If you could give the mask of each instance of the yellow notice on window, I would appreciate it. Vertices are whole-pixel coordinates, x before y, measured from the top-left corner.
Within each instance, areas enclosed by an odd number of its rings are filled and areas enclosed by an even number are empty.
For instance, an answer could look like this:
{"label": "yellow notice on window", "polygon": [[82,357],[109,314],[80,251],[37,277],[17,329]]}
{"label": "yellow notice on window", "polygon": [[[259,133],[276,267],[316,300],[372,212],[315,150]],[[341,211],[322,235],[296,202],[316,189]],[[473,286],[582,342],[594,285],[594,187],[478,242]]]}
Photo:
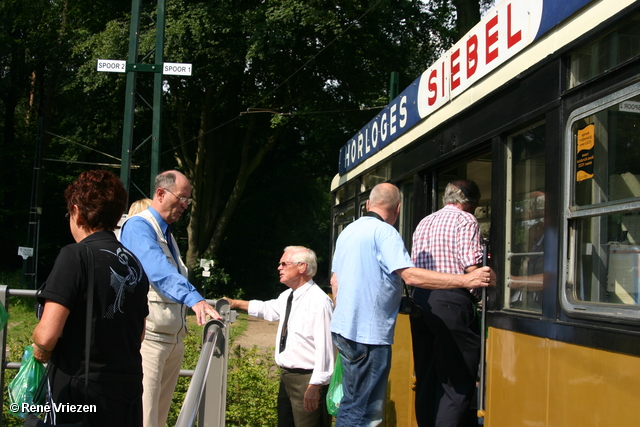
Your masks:
{"label": "yellow notice on window", "polygon": [[595,135],[595,125],[591,124],[582,129],[577,131],[577,151],[576,160],[577,164],[576,171],[576,180],[578,182],[593,178],[594,174],[594,157]]}

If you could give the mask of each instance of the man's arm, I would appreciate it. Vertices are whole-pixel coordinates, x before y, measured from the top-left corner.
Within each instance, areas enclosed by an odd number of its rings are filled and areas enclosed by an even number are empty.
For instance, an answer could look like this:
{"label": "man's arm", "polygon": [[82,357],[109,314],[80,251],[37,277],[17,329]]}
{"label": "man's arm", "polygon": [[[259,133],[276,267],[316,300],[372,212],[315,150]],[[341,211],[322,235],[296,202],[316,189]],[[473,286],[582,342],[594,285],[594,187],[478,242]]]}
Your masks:
{"label": "man's arm", "polygon": [[334,303],[335,304],[337,300],[338,288],[338,283],[337,274],[333,273],[330,280],[331,287],[332,291],[332,295]]}
{"label": "man's arm", "polygon": [[249,312],[248,311],[249,303],[249,301],[241,300],[236,300],[225,297],[222,298],[228,301],[230,305],[230,309],[238,309]]}
{"label": "man's arm", "polygon": [[320,399],[320,393],[322,386],[329,383],[334,364],[334,351],[330,328],[333,308],[329,299],[323,298],[322,307],[318,313],[308,313],[313,317],[308,320],[313,322],[313,337],[315,349],[314,359],[314,371],[310,379],[310,382],[304,395],[304,411],[311,412],[315,410],[319,407]]}
{"label": "man's arm", "polygon": [[415,267],[411,267],[397,270],[395,272],[400,275],[407,285],[427,289],[467,288],[469,289],[488,286],[490,278],[490,267],[479,267],[468,273],[463,275],[459,274],[454,274],[442,273]]}
{"label": "man's arm", "polygon": [[210,305],[204,299],[195,288],[178,270],[167,258],[157,241],[157,235],[150,223],[141,217],[133,217],[126,222],[121,232],[120,242],[138,257],[151,283],[165,296],[175,301],[191,307],[195,314],[199,325],[205,324],[207,315],[214,319],[221,319],[219,313]]}

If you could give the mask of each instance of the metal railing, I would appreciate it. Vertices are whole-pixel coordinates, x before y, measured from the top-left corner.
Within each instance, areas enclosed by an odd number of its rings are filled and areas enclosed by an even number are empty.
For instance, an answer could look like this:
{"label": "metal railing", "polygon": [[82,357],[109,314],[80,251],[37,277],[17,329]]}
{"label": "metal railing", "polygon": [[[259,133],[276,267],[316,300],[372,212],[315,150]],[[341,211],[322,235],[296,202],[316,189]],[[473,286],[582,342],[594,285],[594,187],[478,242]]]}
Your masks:
{"label": "metal railing", "polygon": [[[222,317],[222,321],[216,320],[211,320],[204,326],[202,348],[195,370],[181,370],[179,375],[192,377],[191,382],[186,394],[176,425],[182,427],[197,425],[199,427],[224,427],[225,423],[228,353],[229,331],[229,324],[235,322],[237,313],[229,308],[229,302],[222,300],[207,300],[208,303],[215,307]],[[0,407],[4,406],[5,374],[5,369],[19,369],[21,362],[10,362],[6,361],[7,347],[7,325],[0,330],[0,350],[2,354],[2,363],[0,369]],[[8,296],[35,297],[37,290],[11,289],[5,285],[0,285],[0,301],[9,312]],[[0,427],[3,425],[0,417]]]}

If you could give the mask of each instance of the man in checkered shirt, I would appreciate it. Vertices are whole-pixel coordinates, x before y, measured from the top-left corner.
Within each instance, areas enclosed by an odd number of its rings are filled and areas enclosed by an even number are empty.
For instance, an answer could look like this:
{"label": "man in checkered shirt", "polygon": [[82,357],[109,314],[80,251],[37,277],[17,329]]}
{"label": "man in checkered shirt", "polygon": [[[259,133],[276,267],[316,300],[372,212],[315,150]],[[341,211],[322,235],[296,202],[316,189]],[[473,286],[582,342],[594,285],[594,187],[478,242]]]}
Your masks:
{"label": "man in checkered shirt", "polygon": [[[458,427],[468,425],[469,421],[477,423],[477,418],[470,420],[469,406],[475,392],[480,352],[480,328],[476,308],[476,298],[466,289],[453,289],[431,290],[415,288],[412,296],[422,308],[422,315],[418,318],[411,317],[411,323],[416,379],[415,413],[419,426]],[[483,252],[478,222],[473,214],[480,198],[480,191],[474,181],[459,180],[448,183],[443,198],[444,208],[422,219],[413,236],[412,261],[418,267],[445,273],[464,274],[476,269],[481,264]]]}

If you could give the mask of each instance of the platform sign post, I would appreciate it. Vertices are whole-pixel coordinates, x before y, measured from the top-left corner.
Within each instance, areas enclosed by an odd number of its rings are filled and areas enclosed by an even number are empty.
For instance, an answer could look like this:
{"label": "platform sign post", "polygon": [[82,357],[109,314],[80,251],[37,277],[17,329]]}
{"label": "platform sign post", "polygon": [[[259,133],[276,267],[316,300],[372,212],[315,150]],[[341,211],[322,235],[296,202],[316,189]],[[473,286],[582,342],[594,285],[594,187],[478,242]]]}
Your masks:
{"label": "platform sign post", "polygon": [[138,72],[154,72],[154,88],[153,113],[151,142],[150,197],[152,197],[154,190],[154,180],[159,171],[159,162],[163,83],[163,75],[170,75],[191,76],[192,70],[192,64],[182,63],[164,63],[165,9],[165,0],[158,0],[157,5],[155,59],[154,64],[142,63],[137,63],[138,58],[140,23],[141,0],[133,0],[132,5],[128,60],[98,59],[96,71],[107,72],[126,73],[126,86],[122,149],[121,156],[121,171],[120,176],[128,195],[131,177],[131,156],[135,150],[133,148],[133,133],[135,114],[136,79]]}

